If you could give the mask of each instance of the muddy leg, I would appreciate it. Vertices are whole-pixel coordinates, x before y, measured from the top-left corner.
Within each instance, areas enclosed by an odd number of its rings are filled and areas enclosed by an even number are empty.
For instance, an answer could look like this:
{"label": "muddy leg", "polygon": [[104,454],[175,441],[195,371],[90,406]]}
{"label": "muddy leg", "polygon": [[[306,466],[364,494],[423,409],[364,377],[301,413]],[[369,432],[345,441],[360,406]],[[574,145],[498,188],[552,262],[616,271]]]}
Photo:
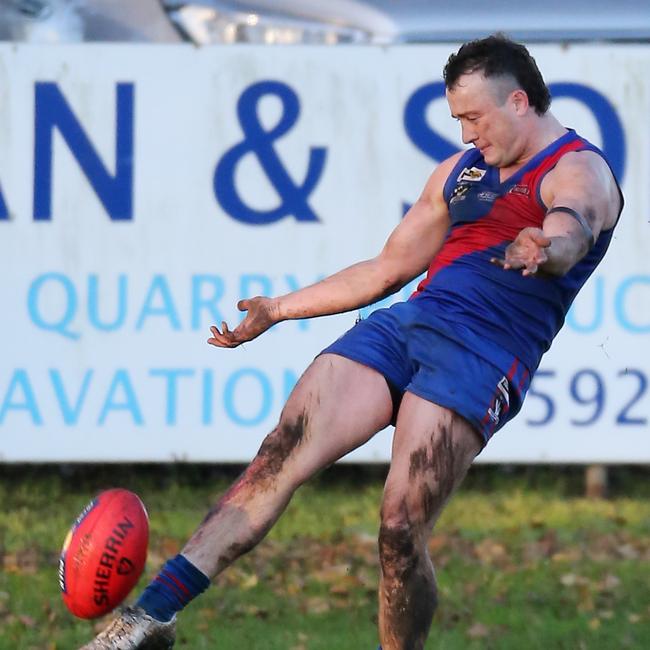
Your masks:
{"label": "muddy leg", "polygon": [[386,484],[382,506],[379,545],[381,572],[379,595],[379,630],[383,650],[418,650],[424,648],[437,602],[437,593],[434,570],[427,548],[427,541],[432,528],[444,505],[465,474],[472,461],[482,446],[477,433],[466,421],[447,410],[407,392],[400,409],[394,440],[391,467]]}
{"label": "muddy leg", "polygon": [[389,423],[392,411],[392,403],[388,387],[383,377],[371,369],[336,355],[321,355],[307,370],[292,393],[281,415],[279,424],[266,438],[254,460],[208,514],[181,553],[209,577],[214,577],[234,560],[254,547],[266,534],[287,506],[295,490],[312,475],[363,443]]}

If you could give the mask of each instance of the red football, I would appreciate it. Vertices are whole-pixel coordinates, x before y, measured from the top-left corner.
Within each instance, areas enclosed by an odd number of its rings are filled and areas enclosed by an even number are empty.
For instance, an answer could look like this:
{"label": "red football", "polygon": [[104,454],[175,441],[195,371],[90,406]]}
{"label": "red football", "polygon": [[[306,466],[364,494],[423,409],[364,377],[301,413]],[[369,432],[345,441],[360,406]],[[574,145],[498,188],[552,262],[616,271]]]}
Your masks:
{"label": "red football", "polygon": [[147,512],[140,498],[128,490],[116,488],[103,491],[85,507],[66,536],[59,560],[59,581],[63,599],[69,610],[76,616],[89,619],[101,616],[111,611],[123,601],[136,584],[144,568],[147,553],[149,529]]}

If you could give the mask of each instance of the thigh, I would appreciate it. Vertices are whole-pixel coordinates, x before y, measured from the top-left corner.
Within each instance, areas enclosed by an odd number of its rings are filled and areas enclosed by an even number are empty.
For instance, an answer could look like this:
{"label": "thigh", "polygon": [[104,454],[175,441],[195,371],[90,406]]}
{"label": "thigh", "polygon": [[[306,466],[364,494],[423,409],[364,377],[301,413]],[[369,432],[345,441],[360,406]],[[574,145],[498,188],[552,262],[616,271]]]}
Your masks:
{"label": "thigh", "polygon": [[473,460],[482,448],[482,439],[475,427],[457,413],[407,391],[404,396],[398,416],[393,443],[391,465],[386,483],[382,508],[382,526],[394,527],[411,526],[431,527],[456,486],[461,482]]}
{"label": "thigh", "polygon": [[279,424],[263,443],[260,455],[274,455],[283,462],[291,460],[294,470],[300,474],[299,480],[307,478],[315,471],[335,461],[350,451],[358,447],[390,423],[393,409],[391,393],[386,380],[379,372],[367,366],[335,354],[325,353],[316,358],[302,376],[289,397],[281,415]]}
{"label": "thigh", "polygon": [[400,396],[412,378],[415,368],[408,355],[405,331],[417,313],[410,303],[396,303],[389,308],[379,309],[370,314],[366,319],[361,320],[323,351],[327,353],[337,354],[374,369],[384,376]]}

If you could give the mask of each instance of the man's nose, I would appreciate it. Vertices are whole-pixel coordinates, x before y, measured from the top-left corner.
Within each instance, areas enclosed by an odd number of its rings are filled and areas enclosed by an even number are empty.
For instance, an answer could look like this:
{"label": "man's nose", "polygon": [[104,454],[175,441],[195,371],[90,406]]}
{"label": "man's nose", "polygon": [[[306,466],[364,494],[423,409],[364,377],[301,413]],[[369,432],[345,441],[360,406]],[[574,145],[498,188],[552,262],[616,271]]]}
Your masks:
{"label": "man's nose", "polygon": [[472,126],[467,124],[463,124],[461,128],[462,140],[464,144],[471,144],[477,139],[477,135],[476,131]]}

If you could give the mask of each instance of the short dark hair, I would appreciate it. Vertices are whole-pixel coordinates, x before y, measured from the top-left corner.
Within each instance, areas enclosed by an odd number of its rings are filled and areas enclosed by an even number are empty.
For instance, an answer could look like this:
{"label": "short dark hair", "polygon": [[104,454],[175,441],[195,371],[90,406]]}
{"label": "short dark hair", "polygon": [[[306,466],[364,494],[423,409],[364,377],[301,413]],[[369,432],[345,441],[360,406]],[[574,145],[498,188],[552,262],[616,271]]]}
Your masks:
{"label": "short dark hair", "polygon": [[515,79],[520,88],[526,92],[529,103],[535,110],[538,115],[543,115],[548,110],[551,100],[550,93],[546,85],[534,59],[525,46],[509,39],[502,34],[495,34],[486,38],[465,43],[456,53],[450,56],[443,70],[443,77],[447,89],[452,89],[462,75],[480,70],[486,78],[509,75]]}

